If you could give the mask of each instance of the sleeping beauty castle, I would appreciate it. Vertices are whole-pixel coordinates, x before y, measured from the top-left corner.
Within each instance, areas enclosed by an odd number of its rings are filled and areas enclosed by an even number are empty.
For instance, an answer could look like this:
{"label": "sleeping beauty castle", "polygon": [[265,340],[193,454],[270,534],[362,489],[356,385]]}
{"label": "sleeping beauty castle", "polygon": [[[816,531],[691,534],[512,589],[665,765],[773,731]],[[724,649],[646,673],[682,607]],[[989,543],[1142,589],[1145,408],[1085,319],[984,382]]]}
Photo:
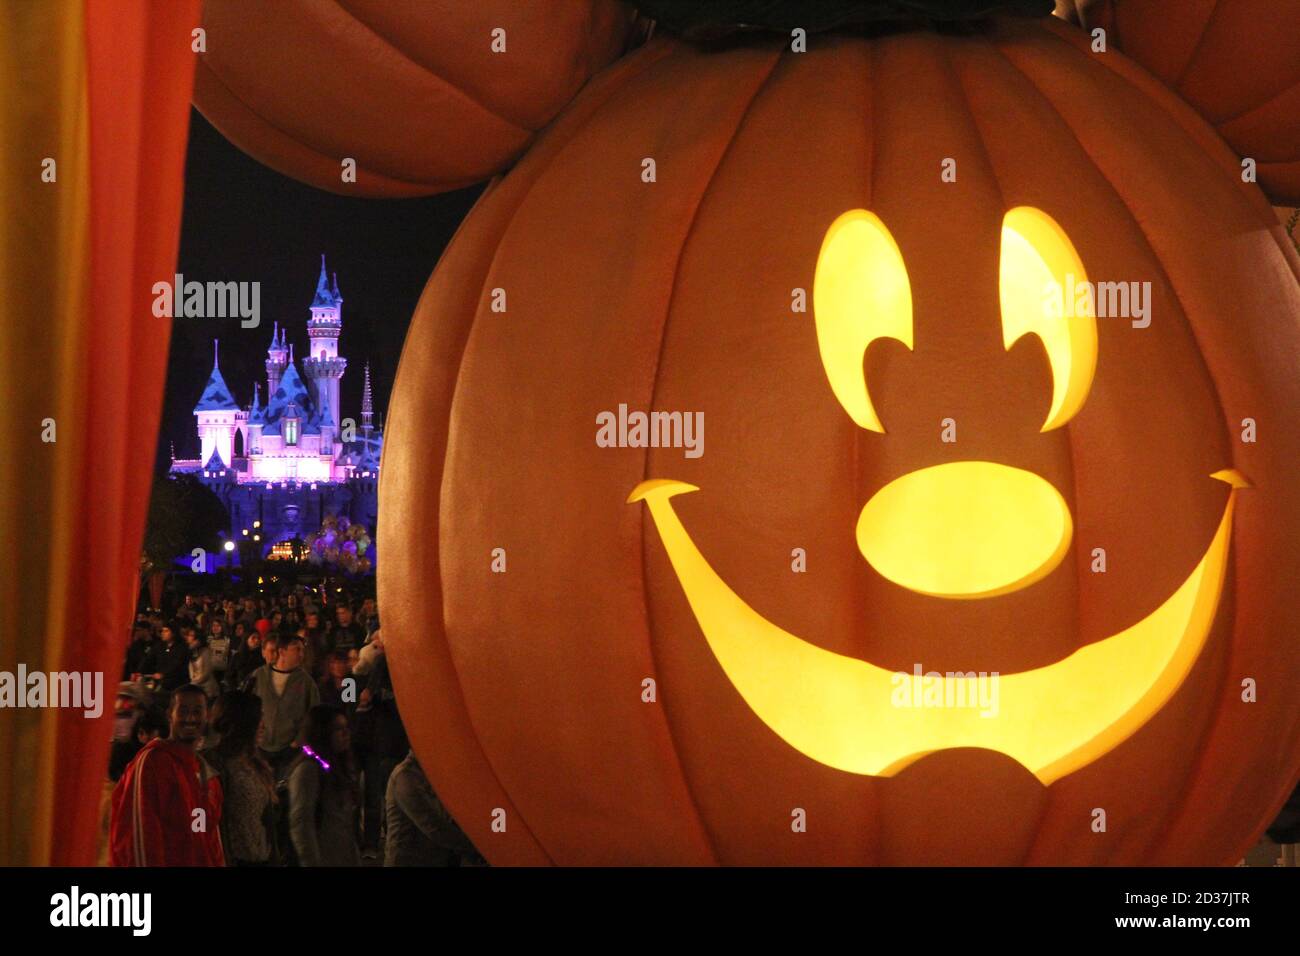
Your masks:
{"label": "sleeping beauty castle", "polygon": [[254,383],[251,405],[240,407],[220,372],[216,341],[212,371],[194,409],[201,454],[197,459],[172,459],[172,474],[192,474],[218,495],[230,514],[232,537],[259,537],[263,550],[284,551],[275,544],[318,531],[326,515],[343,515],[374,532],[377,509],[377,487],[382,435],[375,426],[369,368],[366,364],[359,423],[342,415],[338,392],[348,361],[338,353],[338,343],[342,330],[342,302],[336,275],[328,281],[324,257],[307,324],[309,351],[298,370],[292,343],[286,344],[286,332],[276,322],[266,361],[266,402],[262,404],[260,383]]}

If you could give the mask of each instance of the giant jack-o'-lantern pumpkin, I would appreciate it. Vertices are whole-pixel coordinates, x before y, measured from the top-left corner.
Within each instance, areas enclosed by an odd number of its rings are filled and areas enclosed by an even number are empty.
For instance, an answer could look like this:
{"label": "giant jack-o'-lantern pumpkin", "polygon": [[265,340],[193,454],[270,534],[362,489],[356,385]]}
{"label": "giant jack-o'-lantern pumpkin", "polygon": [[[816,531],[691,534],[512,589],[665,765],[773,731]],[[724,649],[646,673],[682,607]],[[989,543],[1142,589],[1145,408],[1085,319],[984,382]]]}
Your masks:
{"label": "giant jack-o'-lantern pumpkin", "polygon": [[[572,0],[548,4],[493,0],[278,0],[263,4],[231,0],[207,0],[203,7],[204,47],[195,72],[195,105],[231,142],[271,167],[326,190],[347,195],[386,197],[423,195],[477,183],[507,167],[570,100],[589,76],[617,58],[634,39],[635,11],[613,0]],[[345,174],[345,159],[356,165]]]}
{"label": "giant jack-o'-lantern pumpkin", "polygon": [[[1300,266],[1263,196],[1240,180],[1237,160],[1187,106],[1119,55],[1098,56],[1065,24],[1005,23],[971,36],[816,37],[805,54],[759,43],[706,54],[661,36],[597,77],[464,223],[427,287],[408,336],[390,412],[379,532],[391,554],[378,583],[403,717],[425,768],[456,818],[492,863],[1231,863],[1277,810],[1297,769],[1299,579]],[[703,416],[692,447],[647,447],[622,426],[639,410]],[[620,448],[596,439],[615,415]],[[1062,310],[1050,313],[1045,289],[1062,291]],[[1118,282],[1134,296],[1117,316]]]}

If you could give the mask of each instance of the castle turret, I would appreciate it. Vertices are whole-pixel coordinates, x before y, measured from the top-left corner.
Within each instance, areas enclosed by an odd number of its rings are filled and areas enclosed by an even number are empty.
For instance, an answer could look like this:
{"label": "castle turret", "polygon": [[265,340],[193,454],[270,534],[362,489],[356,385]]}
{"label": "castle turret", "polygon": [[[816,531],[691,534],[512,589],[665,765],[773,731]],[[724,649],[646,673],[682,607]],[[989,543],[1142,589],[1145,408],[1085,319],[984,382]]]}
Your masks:
{"label": "castle turret", "polygon": [[248,419],[248,427],[249,435],[247,443],[246,454],[250,456],[261,454],[262,434],[265,423],[265,415],[260,403],[259,386],[254,382],[254,397]]}
{"label": "castle turret", "polygon": [[201,444],[200,461],[208,462],[215,453],[223,463],[233,462],[233,437],[237,426],[236,417],[241,410],[234,400],[219,370],[218,343],[214,338],[214,365],[199,402],[193,409]]}
{"label": "castle turret", "polygon": [[268,402],[275,393],[289,360],[288,352],[284,343],[284,332],[280,330],[277,321],[274,325],[273,339],[268,351],[265,364],[268,384]]}
{"label": "castle turret", "polygon": [[363,433],[367,439],[371,433],[373,421],[373,402],[369,364],[367,360],[364,369],[364,376],[363,393],[361,405],[361,413]]}
{"label": "castle turret", "polygon": [[341,308],[343,300],[339,292],[336,274],[331,287],[327,273],[324,254],[322,254],[321,269],[314,297],[310,307],[311,317],[308,322],[309,354],[304,360],[303,370],[312,397],[318,408],[329,407],[332,411],[339,408],[339,386],[346,368],[346,360],[338,355],[338,340],[341,333]]}
{"label": "castle turret", "polygon": [[334,444],[337,427],[334,417],[328,404],[328,392],[326,392],[315,418],[315,423],[320,435],[319,446],[319,453],[322,460],[322,466],[327,473],[330,471],[334,454]]}

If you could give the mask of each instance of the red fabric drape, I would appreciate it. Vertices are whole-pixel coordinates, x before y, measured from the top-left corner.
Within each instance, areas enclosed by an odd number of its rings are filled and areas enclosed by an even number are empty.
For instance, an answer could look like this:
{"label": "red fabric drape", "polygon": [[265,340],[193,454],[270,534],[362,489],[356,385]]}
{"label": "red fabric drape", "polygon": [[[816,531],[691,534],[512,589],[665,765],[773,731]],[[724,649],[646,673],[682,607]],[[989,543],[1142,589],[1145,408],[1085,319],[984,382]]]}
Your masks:
{"label": "red fabric drape", "polygon": [[[70,522],[75,548],[58,556],[67,583],[62,652],[49,669],[103,671],[106,696],[115,688],[139,579],[139,562],[165,374],[171,320],[152,315],[152,285],[174,275],[179,238],[185,152],[195,59],[191,33],[200,23],[200,0],[86,0],[84,9],[89,126],[89,288],[82,326],[70,339],[85,357],[77,420],[68,423],[82,438],[84,476],[71,501],[57,503]],[[47,859],[32,862],[85,865],[94,861],[98,833],[98,797],[106,766],[112,708],[110,696],[98,721],[84,718],[79,710],[58,711],[56,736],[42,747],[52,778],[51,798],[35,812],[49,833]]]}

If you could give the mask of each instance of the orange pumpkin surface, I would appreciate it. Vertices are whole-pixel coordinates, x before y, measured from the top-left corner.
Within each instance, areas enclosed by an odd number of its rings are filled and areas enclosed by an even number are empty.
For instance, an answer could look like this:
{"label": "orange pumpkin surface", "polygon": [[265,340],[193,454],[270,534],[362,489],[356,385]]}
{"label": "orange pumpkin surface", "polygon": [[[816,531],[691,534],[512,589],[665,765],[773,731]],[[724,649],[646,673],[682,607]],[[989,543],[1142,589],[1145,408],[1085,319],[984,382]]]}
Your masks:
{"label": "orange pumpkin surface", "polygon": [[[596,77],[508,176],[491,186],[444,254],[413,317],[392,399],[378,519],[386,554],[378,585],[399,703],[416,751],[449,809],[492,863],[1231,864],[1270,822],[1300,769],[1299,631],[1300,527],[1300,263],[1262,194],[1239,180],[1237,160],[1192,110],[1120,55],[1092,56],[1080,31],[1063,24],[1008,22],[977,36],[814,37],[803,55],[775,45],[702,52],[660,37]],[[701,555],[756,615],[811,647],[891,671],[1042,673],[1146,619],[1187,581],[1226,521],[1232,530],[1226,577],[1201,647],[1159,707],[1105,748],[1049,782],[998,749],[940,745],[893,774],[846,771],[787,743],[718,661],[646,502],[627,500],[644,479],[677,479],[700,489],[671,502]],[[1068,504],[1074,535],[1051,573],[1006,594],[960,601],[898,585],[863,558],[853,533],[864,505],[901,476],[964,460],[989,462],[1039,476]],[[1041,209],[1067,234],[1091,280],[1150,283],[1150,325],[1099,316],[1090,392],[1067,424],[1043,432],[1057,374],[1033,338],[1005,346],[999,296],[1000,233],[1008,210]],[[913,343],[875,342],[861,370],[884,432],[859,426],[836,397],[820,352],[815,279],[830,224],[852,209],[867,210],[889,229],[910,284]],[[704,454],[688,458],[681,448],[598,447],[596,416],[619,408],[704,413]],[[807,672],[767,675],[796,710],[822,692]],[[873,744],[879,702],[863,701],[860,720],[833,733]],[[1090,710],[1041,700],[1048,720],[1091,719]],[[1235,468],[1253,485],[1236,493],[1210,475]],[[1241,441],[1246,418],[1257,422],[1257,441]],[[943,419],[955,423],[956,442],[940,440]],[[806,573],[793,572],[792,552],[806,552]]]}
{"label": "orange pumpkin surface", "polygon": [[[383,197],[426,195],[479,182],[505,168],[571,99],[588,77],[623,53],[631,38],[635,12],[615,0],[577,0],[548,4],[475,0],[283,0],[259,5],[234,0],[209,0],[203,5],[207,47],[197,64],[194,104],[213,125],[240,148],[280,172],[334,193]],[[341,162],[347,157],[356,160],[356,182],[343,182]]]}
{"label": "orange pumpkin surface", "polygon": [[1296,4],[1259,0],[1076,0],[1078,17],[1086,28],[1104,27],[1111,44],[1155,74],[1191,104],[1241,156],[1255,158],[1259,184],[1277,204],[1300,204],[1300,14]]}

